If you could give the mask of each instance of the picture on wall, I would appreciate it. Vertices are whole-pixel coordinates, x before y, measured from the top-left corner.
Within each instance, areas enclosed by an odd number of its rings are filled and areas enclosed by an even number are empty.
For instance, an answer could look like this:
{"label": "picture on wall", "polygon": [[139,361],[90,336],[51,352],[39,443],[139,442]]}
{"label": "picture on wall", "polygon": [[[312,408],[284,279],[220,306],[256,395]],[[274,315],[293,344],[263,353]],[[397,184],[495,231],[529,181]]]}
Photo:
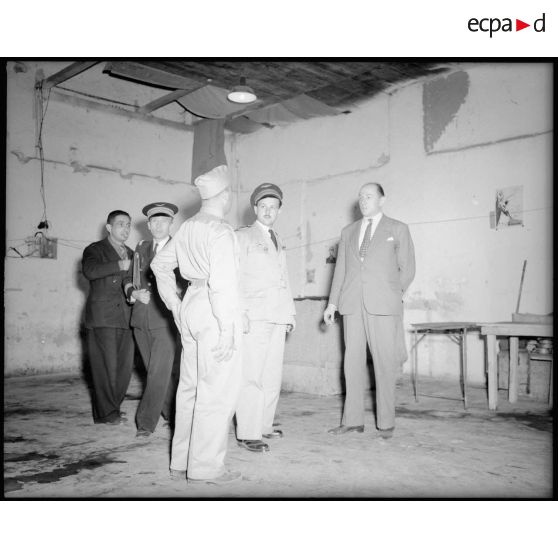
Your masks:
{"label": "picture on wall", "polygon": [[501,188],[496,190],[495,195],[495,210],[490,212],[490,227],[496,229],[518,225],[523,225],[523,186],[517,186],[515,187]]}

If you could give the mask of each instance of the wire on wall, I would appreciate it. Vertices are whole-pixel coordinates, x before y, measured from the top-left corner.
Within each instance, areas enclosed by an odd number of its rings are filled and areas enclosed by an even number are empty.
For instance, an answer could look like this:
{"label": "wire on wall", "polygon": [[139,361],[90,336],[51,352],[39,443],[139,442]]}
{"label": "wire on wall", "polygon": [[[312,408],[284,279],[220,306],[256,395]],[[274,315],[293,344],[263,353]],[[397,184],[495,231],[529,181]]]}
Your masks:
{"label": "wire on wall", "polygon": [[44,169],[45,160],[44,159],[43,136],[43,126],[50,98],[51,89],[49,88],[46,104],[44,102],[44,95],[41,81],[36,86],[37,103],[39,123],[37,138],[37,143],[36,147],[38,152],[40,164],[40,191],[43,204],[43,212],[41,220],[37,228],[42,229],[49,229],[49,223],[47,217],[47,207],[45,190]]}

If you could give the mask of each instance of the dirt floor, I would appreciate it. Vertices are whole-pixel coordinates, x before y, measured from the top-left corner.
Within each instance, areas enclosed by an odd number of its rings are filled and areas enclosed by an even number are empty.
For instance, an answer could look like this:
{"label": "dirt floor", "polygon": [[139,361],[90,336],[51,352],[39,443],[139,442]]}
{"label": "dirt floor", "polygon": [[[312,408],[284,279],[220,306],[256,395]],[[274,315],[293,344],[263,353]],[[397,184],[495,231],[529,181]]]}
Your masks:
{"label": "dirt floor", "polygon": [[460,397],[458,381],[421,379],[420,392],[438,396],[422,396],[415,402],[406,376],[399,384],[395,436],[390,440],[382,440],[376,434],[370,396],[364,432],[335,437],[328,434],[327,429],[339,425],[342,407],[342,396],[323,397],[297,393],[282,393],[275,422],[286,435],[283,439],[270,441],[271,451],[265,454],[251,453],[237,446],[231,424],[227,466],[242,472],[242,480],[226,486],[196,485],[170,480],[168,475],[171,430],[161,422],[151,438],[136,439],[133,419],[142,388],[141,382],[135,375],[122,408],[130,422],[117,426],[94,425],[91,418],[89,393],[81,376],[6,378],[4,387],[4,497],[21,499],[66,498],[177,498],[181,499],[224,498],[553,498],[553,418],[545,403],[524,397],[514,405],[507,403],[507,392],[500,389],[498,412],[488,411],[486,390],[480,387],[469,387],[469,408],[465,411],[461,401],[439,397]]}

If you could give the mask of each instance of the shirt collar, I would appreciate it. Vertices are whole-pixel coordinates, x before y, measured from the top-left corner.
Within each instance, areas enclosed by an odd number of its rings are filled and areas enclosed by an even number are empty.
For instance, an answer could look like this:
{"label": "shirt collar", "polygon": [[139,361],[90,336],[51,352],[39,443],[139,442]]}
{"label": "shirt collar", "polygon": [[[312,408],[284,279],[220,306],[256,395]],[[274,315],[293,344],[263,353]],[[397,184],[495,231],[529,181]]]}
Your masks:
{"label": "shirt collar", "polygon": [[126,255],[127,251],[124,243],[120,244],[115,242],[110,235],[107,237],[110,243],[115,249],[119,255]]}
{"label": "shirt collar", "polygon": [[159,246],[159,248],[161,248],[165,246],[166,244],[170,239],[170,235],[168,235],[168,236],[160,240],[157,240],[153,239],[154,245],[156,242]]}
{"label": "shirt collar", "polygon": [[363,223],[367,222],[370,219],[372,219],[374,223],[378,223],[383,215],[383,212],[380,211],[380,212],[373,216],[369,217],[363,217],[362,220]]}
{"label": "shirt collar", "polygon": [[258,220],[256,220],[256,222],[265,232],[269,234],[268,232],[270,229],[270,228],[263,224]]}

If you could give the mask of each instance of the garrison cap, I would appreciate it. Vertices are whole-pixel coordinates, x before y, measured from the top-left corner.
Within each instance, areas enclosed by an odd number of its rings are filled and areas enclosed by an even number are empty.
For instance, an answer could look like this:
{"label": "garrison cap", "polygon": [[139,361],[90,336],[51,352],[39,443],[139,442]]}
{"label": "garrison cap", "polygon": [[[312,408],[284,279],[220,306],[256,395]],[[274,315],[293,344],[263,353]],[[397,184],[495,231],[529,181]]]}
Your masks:
{"label": "garrison cap", "polygon": [[165,202],[157,202],[146,205],[141,212],[148,217],[148,219],[155,215],[166,215],[172,217],[178,212],[177,206],[173,204]]}
{"label": "garrison cap", "polygon": [[208,199],[217,195],[230,186],[230,178],[228,172],[228,167],[225,165],[221,165],[214,168],[210,171],[197,177],[194,181],[195,186],[198,188],[200,195],[202,199]]}
{"label": "garrison cap", "polygon": [[280,188],[274,184],[268,183],[264,183],[257,186],[251,195],[250,200],[251,205],[254,206],[262,199],[266,197],[273,197],[279,200],[280,204],[282,204],[283,194]]}

